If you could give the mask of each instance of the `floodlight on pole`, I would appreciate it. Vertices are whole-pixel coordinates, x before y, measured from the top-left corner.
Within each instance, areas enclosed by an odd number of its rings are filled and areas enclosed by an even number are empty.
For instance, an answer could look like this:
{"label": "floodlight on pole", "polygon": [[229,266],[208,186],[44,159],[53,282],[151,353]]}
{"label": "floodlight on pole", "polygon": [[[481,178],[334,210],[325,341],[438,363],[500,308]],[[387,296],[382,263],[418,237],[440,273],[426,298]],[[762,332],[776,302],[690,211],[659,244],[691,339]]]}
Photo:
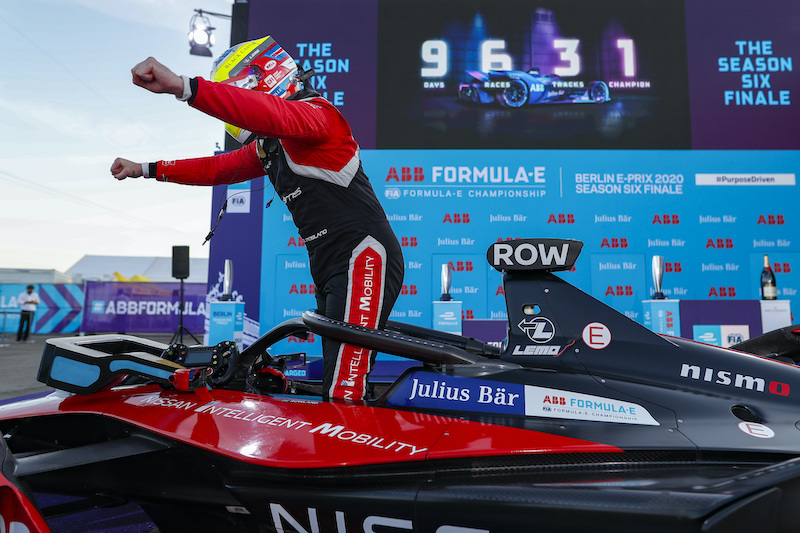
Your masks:
{"label": "floodlight on pole", "polygon": [[190,54],[209,57],[213,56],[210,48],[215,44],[215,38],[213,32],[215,28],[211,26],[209,15],[230,19],[232,18],[230,15],[208,12],[201,9],[195,9],[195,12],[190,21],[189,39],[190,49]]}

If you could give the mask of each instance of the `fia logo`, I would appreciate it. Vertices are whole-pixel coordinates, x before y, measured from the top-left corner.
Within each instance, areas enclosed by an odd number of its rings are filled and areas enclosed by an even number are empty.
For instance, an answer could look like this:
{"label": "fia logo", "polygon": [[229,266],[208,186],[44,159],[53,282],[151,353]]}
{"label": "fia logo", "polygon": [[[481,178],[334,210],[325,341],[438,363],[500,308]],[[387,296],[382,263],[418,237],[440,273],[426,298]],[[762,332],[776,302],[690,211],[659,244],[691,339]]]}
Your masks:
{"label": "fia logo", "polygon": [[550,320],[544,317],[533,317],[535,318],[525,319],[519,322],[518,326],[528,337],[532,341],[536,343],[546,343],[554,338],[556,331],[554,325]]}
{"label": "fia logo", "polygon": [[400,198],[401,197],[401,193],[400,189],[394,187],[390,187],[385,189],[384,194],[385,198],[391,200],[395,200]]}
{"label": "fia logo", "polygon": [[729,345],[737,344],[742,342],[745,340],[743,334],[734,332],[728,334],[727,339]]}

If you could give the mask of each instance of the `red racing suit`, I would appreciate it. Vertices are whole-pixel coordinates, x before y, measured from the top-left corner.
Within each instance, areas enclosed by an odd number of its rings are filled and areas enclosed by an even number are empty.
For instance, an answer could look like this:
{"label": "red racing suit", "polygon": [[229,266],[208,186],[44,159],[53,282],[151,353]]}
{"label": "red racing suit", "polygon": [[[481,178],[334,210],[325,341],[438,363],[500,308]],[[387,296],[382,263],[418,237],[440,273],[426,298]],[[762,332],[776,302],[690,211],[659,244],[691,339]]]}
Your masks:
{"label": "red racing suit", "polygon": [[[316,286],[317,311],[327,317],[372,328],[382,328],[387,319],[402,285],[404,266],[401,248],[361,165],[358,146],[345,119],[331,103],[313,92],[301,91],[296,99],[286,100],[263,93],[196,78],[191,80],[192,94],[188,103],[198,110],[255,133],[257,140],[237,150],[211,157],[173,161],[158,161],[155,170],[157,180],[194,185],[218,185],[245,181],[267,174],[277,194],[289,209],[308,252],[312,277]],[[323,397],[350,400],[363,400],[367,391],[367,376],[373,365],[375,354],[359,347],[323,339]]]}

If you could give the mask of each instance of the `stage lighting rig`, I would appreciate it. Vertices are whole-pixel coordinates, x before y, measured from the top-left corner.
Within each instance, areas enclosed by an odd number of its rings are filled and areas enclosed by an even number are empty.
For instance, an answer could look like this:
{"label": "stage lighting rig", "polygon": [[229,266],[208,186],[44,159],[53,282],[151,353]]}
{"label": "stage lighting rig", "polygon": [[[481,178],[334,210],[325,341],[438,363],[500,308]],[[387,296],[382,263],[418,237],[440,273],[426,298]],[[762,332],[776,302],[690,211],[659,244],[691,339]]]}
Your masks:
{"label": "stage lighting rig", "polygon": [[210,12],[195,8],[195,12],[190,21],[189,41],[190,45],[190,54],[195,55],[210,57],[212,56],[211,48],[215,43],[215,38],[213,33],[214,27],[212,27],[209,16],[213,16],[230,19],[233,18],[229,15]]}

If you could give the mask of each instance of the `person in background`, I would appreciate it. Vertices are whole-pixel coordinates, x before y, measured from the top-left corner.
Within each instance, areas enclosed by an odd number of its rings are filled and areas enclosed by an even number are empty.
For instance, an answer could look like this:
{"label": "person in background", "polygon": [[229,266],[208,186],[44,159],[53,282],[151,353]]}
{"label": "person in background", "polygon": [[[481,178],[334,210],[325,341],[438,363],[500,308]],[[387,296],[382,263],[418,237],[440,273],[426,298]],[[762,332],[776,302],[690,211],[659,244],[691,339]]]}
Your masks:
{"label": "person in background", "polygon": [[[270,36],[240,44],[223,53],[213,66],[210,80],[177,75],[151,57],[132,68],[133,83],[155,93],[169,93],[192,107],[226,122],[226,131],[245,146],[237,150],[206,158],[138,163],[117,157],[110,170],[116,179],[146,177],[158,181],[194,185],[226,185],[267,175],[277,195],[287,206],[309,255],[311,273],[316,287],[317,312],[332,319],[380,330],[385,325],[402,285],[404,264],[401,247],[361,165],[358,143],[354,140],[349,123],[331,103],[318,94],[308,81],[313,72],[305,73]],[[323,338],[323,399],[362,400],[368,395],[367,377],[374,363],[375,352]]]}
{"label": "person in background", "polygon": [[40,303],[39,296],[34,290],[34,285],[28,285],[25,292],[21,293],[17,299],[17,303],[21,307],[21,311],[19,327],[17,335],[17,342],[29,342],[29,336],[32,326],[33,320],[37,305]]}

